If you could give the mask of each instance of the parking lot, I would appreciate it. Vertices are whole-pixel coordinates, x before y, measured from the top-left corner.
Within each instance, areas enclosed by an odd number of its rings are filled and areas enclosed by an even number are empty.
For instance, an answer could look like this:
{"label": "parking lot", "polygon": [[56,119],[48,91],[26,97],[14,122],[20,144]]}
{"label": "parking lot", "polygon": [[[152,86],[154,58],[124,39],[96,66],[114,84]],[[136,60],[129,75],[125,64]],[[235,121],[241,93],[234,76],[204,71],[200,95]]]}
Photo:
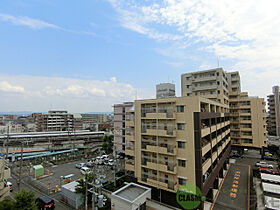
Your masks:
{"label": "parking lot", "polygon": [[[234,157],[235,163],[239,164],[250,165],[253,171],[258,171],[258,167],[256,165],[257,162],[262,161],[263,161],[271,165],[273,165],[273,169],[270,170],[273,171],[279,172],[277,161],[262,160],[260,152],[255,150],[248,150],[247,152],[246,150],[242,156],[243,157],[235,158]],[[256,177],[257,172],[253,178],[253,188],[254,192],[251,196],[251,207],[255,205],[257,206],[257,209],[265,209],[264,203],[263,200],[263,191],[261,187],[261,180],[257,175]],[[257,202],[256,204],[254,201],[255,199]]]}

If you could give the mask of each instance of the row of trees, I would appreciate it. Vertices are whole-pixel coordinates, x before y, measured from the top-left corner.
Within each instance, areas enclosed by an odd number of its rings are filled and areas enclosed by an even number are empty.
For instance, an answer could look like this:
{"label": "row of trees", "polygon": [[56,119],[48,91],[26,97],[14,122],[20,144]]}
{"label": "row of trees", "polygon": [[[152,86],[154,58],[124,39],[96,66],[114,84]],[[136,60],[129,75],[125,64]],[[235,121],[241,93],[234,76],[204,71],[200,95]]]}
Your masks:
{"label": "row of trees", "polygon": [[33,192],[31,191],[25,191],[24,189],[14,195],[14,201],[10,200],[4,200],[1,202],[0,203],[0,209],[3,210],[36,210],[37,208],[35,201],[35,196]]}

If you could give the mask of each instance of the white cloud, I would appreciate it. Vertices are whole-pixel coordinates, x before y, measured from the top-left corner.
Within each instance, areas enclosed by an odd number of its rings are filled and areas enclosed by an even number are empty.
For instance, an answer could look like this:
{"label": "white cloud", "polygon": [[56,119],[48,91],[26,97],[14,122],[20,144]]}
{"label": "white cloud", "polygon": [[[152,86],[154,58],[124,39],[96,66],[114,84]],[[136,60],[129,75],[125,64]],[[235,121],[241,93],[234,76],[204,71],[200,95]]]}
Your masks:
{"label": "white cloud", "polygon": [[[103,81],[97,80],[86,80],[69,78],[55,77],[45,77],[22,75],[16,76],[0,75],[1,80],[0,83],[0,98],[1,96],[0,110],[5,111],[18,111],[22,110],[39,111],[47,111],[51,109],[66,109],[71,112],[83,112],[106,111],[112,111],[112,105],[116,103],[121,103],[125,101],[131,101],[135,100],[136,90],[142,94],[138,97],[146,98],[150,97],[150,91],[143,89],[139,90],[129,84],[118,82],[116,77],[112,77],[108,80]],[[17,84],[16,86],[11,84]]]}
{"label": "white cloud", "polygon": [[[240,0],[230,1],[218,0],[214,1],[208,0],[180,0],[146,1],[122,0],[109,0],[119,14],[121,26],[142,34],[146,35],[150,38],[167,41],[171,43],[171,53],[164,52],[164,54],[174,58],[174,49],[179,49],[179,59],[184,60],[185,55],[181,56],[183,49],[187,50],[191,47],[197,52],[201,51],[213,53],[222,60],[232,63],[231,68],[240,71],[242,75],[248,75],[248,71],[255,72],[250,75],[255,82],[258,78],[257,71],[264,78],[268,79],[271,83],[265,82],[267,91],[271,89],[272,81],[279,84],[280,80],[275,81],[274,77],[271,73],[280,71],[280,12],[279,14],[280,1],[274,0],[269,1],[263,0]],[[263,88],[257,84],[252,82],[245,86],[254,94],[264,96]],[[160,38],[168,32],[173,37]],[[156,32],[157,36],[151,36],[151,32]],[[189,50],[182,54],[190,55]],[[243,83],[248,78],[242,77]],[[201,59],[202,67],[205,60]],[[163,51],[156,50],[160,53]]]}
{"label": "white cloud", "polygon": [[9,83],[10,82],[4,81],[0,81],[0,91],[8,92],[13,93],[24,93],[25,91],[23,87],[19,86],[14,86]]}
{"label": "white cloud", "polygon": [[29,27],[33,29],[40,29],[47,28],[60,29],[60,27],[56,25],[40,20],[34,19],[24,16],[18,16],[18,17],[7,14],[0,13],[0,20],[7,22],[9,22],[16,25],[23,25]]}

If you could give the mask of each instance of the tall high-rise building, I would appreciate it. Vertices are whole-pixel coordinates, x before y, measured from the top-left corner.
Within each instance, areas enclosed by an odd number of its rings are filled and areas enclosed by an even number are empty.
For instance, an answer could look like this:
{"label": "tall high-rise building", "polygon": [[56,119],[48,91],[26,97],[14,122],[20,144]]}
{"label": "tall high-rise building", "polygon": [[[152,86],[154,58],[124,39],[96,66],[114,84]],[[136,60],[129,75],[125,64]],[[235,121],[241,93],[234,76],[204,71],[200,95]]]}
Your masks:
{"label": "tall high-rise building", "polygon": [[268,95],[267,102],[268,100],[268,112],[267,125],[267,129],[269,133],[269,134],[273,135],[280,136],[280,97],[279,86],[274,86],[272,90],[274,94]]}
{"label": "tall high-rise building", "polygon": [[115,104],[114,107],[114,145],[117,152],[121,152],[124,153],[125,149],[125,144],[126,126],[126,120],[130,121],[129,120],[130,118],[133,120],[130,110],[133,108],[134,103],[132,102],[126,102],[122,104]]}
{"label": "tall high-rise building", "polygon": [[266,127],[265,104],[264,99],[255,97],[249,97],[247,92],[241,92],[241,85],[240,76],[238,71],[232,72],[226,72],[221,68],[206,70],[184,74],[181,76],[182,96],[188,96],[197,95],[217,101],[229,106],[230,112],[231,127],[232,127],[231,131],[232,145],[240,149],[244,147],[249,147],[260,148],[267,146],[266,133]]}
{"label": "tall high-rise building", "polygon": [[127,121],[127,130],[134,134],[127,136],[125,153],[127,157],[125,166],[126,170],[136,178],[138,182],[149,186],[153,188],[153,192],[159,196],[162,202],[168,201],[172,205],[178,205],[176,201],[176,191],[181,185],[188,184],[196,184],[202,191],[203,195],[207,195],[210,200],[213,199],[213,189],[218,189],[218,179],[223,177],[227,164],[227,160],[230,150],[230,126],[228,105],[217,102],[198,96],[142,100],[136,100],[134,110],[134,122],[129,126]]}

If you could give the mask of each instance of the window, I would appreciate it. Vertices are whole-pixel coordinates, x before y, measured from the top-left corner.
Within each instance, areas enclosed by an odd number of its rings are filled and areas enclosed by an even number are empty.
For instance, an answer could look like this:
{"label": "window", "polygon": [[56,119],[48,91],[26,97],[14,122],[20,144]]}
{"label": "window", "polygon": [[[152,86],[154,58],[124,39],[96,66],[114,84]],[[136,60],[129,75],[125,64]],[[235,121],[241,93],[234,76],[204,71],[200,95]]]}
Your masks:
{"label": "window", "polygon": [[187,96],[192,96],[192,94],[191,93],[187,93]]}
{"label": "window", "polygon": [[180,160],[179,158],[178,162],[178,166],[182,167],[186,167],[186,160]]}
{"label": "window", "polygon": [[190,80],[192,78],[190,77],[186,77],[186,80]]}
{"label": "window", "polygon": [[210,94],[216,94],[216,91],[210,91]]}
{"label": "window", "polygon": [[184,106],[177,106],[177,112],[184,112]]}
{"label": "window", "polygon": [[188,88],[186,89],[189,89],[193,87],[190,85],[185,86]]}
{"label": "window", "polygon": [[186,124],[182,123],[177,123],[177,129],[180,130],[184,130],[184,125]]}
{"label": "window", "polygon": [[186,183],[186,179],[180,178],[178,178],[179,185],[185,185]]}
{"label": "window", "polygon": [[185,142],[179,141],[178,142],[178,148],[185,148]]}

